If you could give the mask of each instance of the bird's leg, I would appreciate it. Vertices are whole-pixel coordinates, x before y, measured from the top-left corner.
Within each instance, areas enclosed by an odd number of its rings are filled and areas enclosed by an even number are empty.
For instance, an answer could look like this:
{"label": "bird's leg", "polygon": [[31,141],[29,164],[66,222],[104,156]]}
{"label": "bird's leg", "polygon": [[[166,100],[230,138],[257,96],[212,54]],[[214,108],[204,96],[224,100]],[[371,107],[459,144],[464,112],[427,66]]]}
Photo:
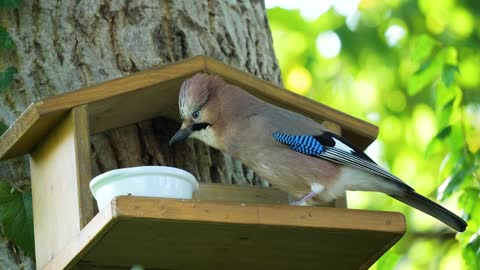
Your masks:
{"label": "bird's leg", "polygon": [[303,205],[307,201],[318,194],[324,189],[323,185],[317,183],[313,183],[311,186],[311,192],[307,194],[299,199],[292,202],[290,205]]}

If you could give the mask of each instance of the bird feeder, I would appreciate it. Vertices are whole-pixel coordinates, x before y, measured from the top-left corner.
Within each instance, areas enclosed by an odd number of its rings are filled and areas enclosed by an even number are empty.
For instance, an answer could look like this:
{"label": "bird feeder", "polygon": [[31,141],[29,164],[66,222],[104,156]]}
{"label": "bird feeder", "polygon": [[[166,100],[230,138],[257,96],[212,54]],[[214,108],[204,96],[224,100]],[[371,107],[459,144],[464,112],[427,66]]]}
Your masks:
{"label": "bird feeder", "polygon": [[378,130],[372,125],[300,96],[205,56],[198,56],[156,69],[142,72],[50,98],[31,105],[0,138],[0,159],[4,160],[29,153],[33,199],[35,247],[37,269],[125,269],[137,264],[149,269],[367,269],[405,233],[405,218],[399,213],[331,208],[290,206],[285,194],[270,188],[209,184],[203,184],[193,200],[183,200],[126,196],[115,197],[107,207],[97,213],[88,185],[91,179],[90,154],[90,135],[160,116],[167,117],[179,121],[177,100],[181,82],[200,71],[215,74],[228,81],[271,103],[298,112],[326,125],[333,131],[340,134],[364,150],[376,137]]}

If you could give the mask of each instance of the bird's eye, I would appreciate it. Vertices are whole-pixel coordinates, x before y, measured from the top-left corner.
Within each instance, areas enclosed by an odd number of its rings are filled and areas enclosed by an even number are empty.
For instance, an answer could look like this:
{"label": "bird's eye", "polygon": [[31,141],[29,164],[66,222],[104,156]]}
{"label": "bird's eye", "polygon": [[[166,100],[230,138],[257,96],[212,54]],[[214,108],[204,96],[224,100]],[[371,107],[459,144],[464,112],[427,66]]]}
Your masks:
{"label": "bird's eye", "polygon": [[197,111],[194,111],[191,116],[192,116],[193,119],[197,119],[198,118],[200,113],[198,109]]}

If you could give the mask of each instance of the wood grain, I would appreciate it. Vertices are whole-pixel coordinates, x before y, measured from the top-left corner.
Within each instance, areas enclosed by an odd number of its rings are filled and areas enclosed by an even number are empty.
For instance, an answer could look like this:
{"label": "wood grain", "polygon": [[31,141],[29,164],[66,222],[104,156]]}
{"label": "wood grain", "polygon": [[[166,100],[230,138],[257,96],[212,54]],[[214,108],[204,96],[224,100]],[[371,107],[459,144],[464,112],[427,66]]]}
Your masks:
{"label": "wood grain", "polygon": [[75,151],[77,188],[78,196],[80,220],[80,227],[82,228],[94,217],[94,199],[90,191],[89,184],[92,178],[91,174],[90,153],[90,139],[87,104],[73,108],[72,111],[74,135]]}
{"label": "wood grain", "polygon": [[89,269],[94,265],[99,269],[119,269],[137,264],[149,269],[322,269],[366,269],[394,243],[399,240],[406,230],[404,216],[398,213],[298,206],[204,202],[195,201],[124,196],[116,198],[110,207],[103,209],[69,246],[67,246],[45,269]]}
{"label": "wood grain", "polygon": [[30,162],[32,185],[32,199],[33,204],[36,260],[37,267],[41,269],[72,239],[79,233],[81,228],[93,217],[93,205],[88,193],[88,183],[90,179],[88,122],[86,108],[80,107],[72,110],[48,135],[36,149],[32,152]]}
{"label": "wood grain", "polygon": [[295,206],[271,204],[246,204],[231,202],[218,203],[214,202],[200,202],[192,200],[182,200],[126,196],[119,196],[113,202],[113,216],[120,218],[130,218],[165,219],[218,222],[226,223],[274,225],[301,227],[318,227],[353,230],[366,230],[388,232],[403,233],[405,229],[404,218],[401,213],[378,211],[365,211],[361,210]]}
{"label": "wood grain", "polygon": [[74,238],[60,251],[58,255],[43,268],[39,268],[37,262],[37,269],[49,270],[68,269],[74,268],[77,263],[81,263],[80,260],[85,253],[95,245],[116,222],[112,215],[112,207],[105,207],[84,227],[78,235]]}
{"label": "wood grain", "polygon": [[41,115],[38,111],[38,107],[42,102],[40,101],[39,103],[31,104],[21,115],[16,121],[0,138],[0,161],[19,156],[30,152],[39,141],[46,136],[52,127],[55,126],[66,113],[66,111],[59,111],[55,113]]}
{"label": "wood grain", "polygon": [[220,184],[200,183],[199,191],[193,194],[193,199],[200,201],[221,202],[255,203],[285,204],[288,204],[288,194],[274,188],[269,187],[265,187],[245,185],[232,185]]}
{"label": "wood grain", "polygon": [[303,114],[321,122],[326,120],[337,124],[341,127],[343,135],[363,150],[376,138],[378,131],[377,127],[289,91],[205,56],[197,56],[192,58],[174,63],[160,68],[136,73],[131,75],[60,95],[31,105],[5,133],[0,139],[0,161],[30,152],[35,145],[39,143],[49,130],[72,108],[85,104],[89,104],[90,125],[92,134],[113,128],[123,126],[158,116],[166,116],[173,119],[178,119],[177,96],[179,88],[184,79],[198,72],[208,72],[218,74],[228,81],[238,85],[257,96],[275,104]]}

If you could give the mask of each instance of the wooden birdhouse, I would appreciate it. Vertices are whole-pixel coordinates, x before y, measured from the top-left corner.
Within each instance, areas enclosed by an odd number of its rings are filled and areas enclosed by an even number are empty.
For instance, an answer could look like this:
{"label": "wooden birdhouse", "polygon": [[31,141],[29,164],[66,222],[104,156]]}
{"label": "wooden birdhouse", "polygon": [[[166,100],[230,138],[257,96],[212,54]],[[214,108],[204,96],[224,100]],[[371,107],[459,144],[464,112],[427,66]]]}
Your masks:
{"label": "wooden birdhouse", "polygon": [[199,56],[156,69],[142,72],[54,97],[32,104],[4,134],[0,139],[0,159],[3,160],[30,153],[30,160],[33,200],[36,261],[38,269],[128,269],[134,264],[150,269],[367,269],[405,233],[405,219],[400,213],[317,207],[288,206],[286,194],[271,188],[210,184],[201,185],[193,200],[185,200],[124,196],[113,199],[110,205],[97,212],[89,186],[91,178],[90,149],[90,135],[160,116],[166,117],[179,121],[177,100],[181,82],[199,72],[213,73],[263,99],[279,106],[298,112],[326,125],[332,130],[341,134],[363,150],[375,139],[378,129],[372,125],[305,98],[207,57]]}

